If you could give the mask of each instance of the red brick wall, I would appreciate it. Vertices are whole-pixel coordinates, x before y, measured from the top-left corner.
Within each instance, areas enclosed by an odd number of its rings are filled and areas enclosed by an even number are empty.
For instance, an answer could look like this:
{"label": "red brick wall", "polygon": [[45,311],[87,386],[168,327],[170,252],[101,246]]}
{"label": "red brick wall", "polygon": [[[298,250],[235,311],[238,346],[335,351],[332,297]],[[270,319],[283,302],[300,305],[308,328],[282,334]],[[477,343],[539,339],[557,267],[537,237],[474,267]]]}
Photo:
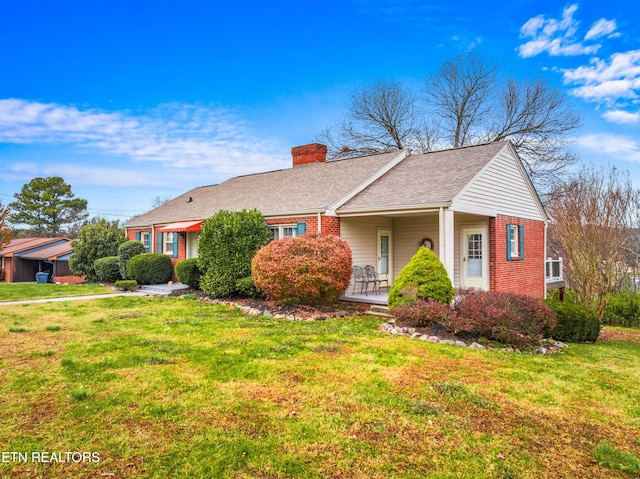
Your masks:
{"label": "red brick wall", "polygon": [[326,162],[327,146],[315,143],[313,144],[305,145],[292,148],[292,161],[294,167],[300,165],[311,163],[322,162],[322,163]]}
{"label": "red brick wall", "polygon": [[[306,222],[306,234],[313,234],[318,232],[318,218],[316,214],[315,216],[268,219],[266,221],[268,225],[295,224],[299,222]],[[340,217],[321,216],[321,233],[323,234],[340,235]]]}
{"label": "red brick wall", "polygon": [[[544,222],[500,215],[495,218],[490,218],[489,226],[490,248],[490,289],[494,291],[519,293],[543,299],[545,292],[545,277]],[[506,225],[508,224],[524,226],[524,259],[507,260]]]}

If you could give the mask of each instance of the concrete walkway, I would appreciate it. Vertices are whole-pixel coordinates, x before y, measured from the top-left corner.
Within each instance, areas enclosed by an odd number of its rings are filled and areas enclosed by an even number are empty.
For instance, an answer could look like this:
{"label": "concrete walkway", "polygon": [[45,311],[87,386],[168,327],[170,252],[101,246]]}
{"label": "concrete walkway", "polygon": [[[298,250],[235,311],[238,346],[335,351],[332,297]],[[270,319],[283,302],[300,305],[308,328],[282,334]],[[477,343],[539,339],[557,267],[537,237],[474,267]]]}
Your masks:
{"label": "concrete walkway", "polygon": [[150,293],[138,292],[128,292],[124,293],[100,294],[96,295],[74,296],[66,297],[48,298],[27,300],[11,301],[0,301],[0,306],[8,306],[29,304],[33,304],[55,302],[74,301],[98,299],[122,296],[148,296]]}

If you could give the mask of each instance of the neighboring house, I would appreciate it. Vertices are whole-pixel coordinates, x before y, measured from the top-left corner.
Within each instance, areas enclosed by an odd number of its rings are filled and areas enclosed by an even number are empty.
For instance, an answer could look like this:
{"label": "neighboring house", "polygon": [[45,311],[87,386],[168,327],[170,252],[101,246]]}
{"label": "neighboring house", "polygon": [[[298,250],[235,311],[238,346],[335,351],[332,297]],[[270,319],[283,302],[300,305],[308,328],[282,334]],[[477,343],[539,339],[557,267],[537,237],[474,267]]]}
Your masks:
{"label": "neighboring house", "polygon": [[293,168],[232,178],[218,185],[196,188],[125,224],[128,238],[141,240],[149,250],[170,255],[174,262],[197,256],[198,236],[202,222],[220,210],[258,209],[263,213],[275,239],[317,232],[339,235],[351,245],[354,265],[373,264],[391,283],[421,244],[427,244],[438,254],[456,287],[473,287],[545,297],[545,260],[547,215],[514,147],[509,141],[415,155],[400,151],[336,161],[326,161],[327,146],[315,144],[292,148]]}
{"label": "neighboring house", "polygon": [[0,264],[5,282],[30,282],[35,281],[36,273],[48,271],[50,280],[53,276],[66,276],[71,275],[68,260],[72,252],[71,239],[66,237],[57,237],[55,238],[26,238],[14,239],[4,248],[0,252]]}

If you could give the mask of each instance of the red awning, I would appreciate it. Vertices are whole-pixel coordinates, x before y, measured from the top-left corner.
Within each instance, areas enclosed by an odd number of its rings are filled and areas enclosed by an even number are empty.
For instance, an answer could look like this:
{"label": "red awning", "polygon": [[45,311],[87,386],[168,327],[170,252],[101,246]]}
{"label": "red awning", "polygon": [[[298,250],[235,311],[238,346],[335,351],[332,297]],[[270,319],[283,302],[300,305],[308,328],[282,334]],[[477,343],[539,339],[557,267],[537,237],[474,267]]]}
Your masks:
{"label": "red awning", "polygon": [[157,231],[168,232],[188,232],[201,231],[201,226],[204,221],[183,221],[169,224],[162,227]]}

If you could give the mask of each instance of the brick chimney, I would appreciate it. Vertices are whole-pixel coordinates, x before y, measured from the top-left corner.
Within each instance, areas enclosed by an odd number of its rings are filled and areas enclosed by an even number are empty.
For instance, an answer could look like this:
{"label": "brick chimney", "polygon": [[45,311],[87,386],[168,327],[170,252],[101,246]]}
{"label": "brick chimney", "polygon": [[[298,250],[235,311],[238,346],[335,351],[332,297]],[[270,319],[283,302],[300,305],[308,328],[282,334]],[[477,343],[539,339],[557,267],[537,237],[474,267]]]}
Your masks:
{"label": "brick chimney", "polygon": [[322,144],[314,143],[308,145],[293,147],[292,150],[293,166],[295,167],[304,164],[326,162],[327,146]]}

